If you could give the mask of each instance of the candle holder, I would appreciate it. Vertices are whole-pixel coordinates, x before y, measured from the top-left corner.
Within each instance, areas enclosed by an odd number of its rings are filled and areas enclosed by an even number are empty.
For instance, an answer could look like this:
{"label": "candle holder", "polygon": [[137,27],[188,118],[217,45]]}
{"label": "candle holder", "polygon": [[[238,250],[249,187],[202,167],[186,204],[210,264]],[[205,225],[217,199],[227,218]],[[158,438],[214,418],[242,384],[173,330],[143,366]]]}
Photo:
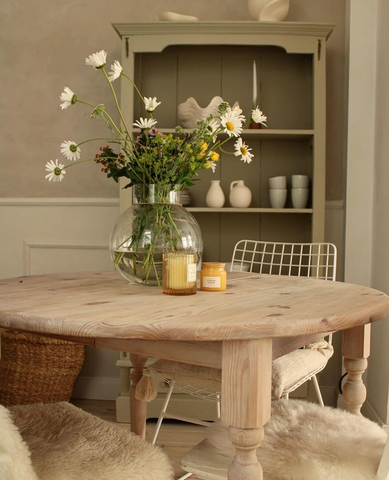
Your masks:
{"label": "candle holder", "polygon": [[196,294],[196,283],[197,261],[197,254],[193,253],[163,253],[162,292],[169,295],[189,295]]}

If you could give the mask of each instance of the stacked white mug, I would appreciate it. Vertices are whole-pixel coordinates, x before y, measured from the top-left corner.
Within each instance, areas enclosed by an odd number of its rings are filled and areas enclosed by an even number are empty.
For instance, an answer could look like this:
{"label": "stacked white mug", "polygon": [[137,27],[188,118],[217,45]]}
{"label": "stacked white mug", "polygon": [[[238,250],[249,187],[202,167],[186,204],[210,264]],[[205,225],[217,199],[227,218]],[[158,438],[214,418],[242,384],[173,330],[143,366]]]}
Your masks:
{"label": "stacked white mug", "polygon": [[269,178],[269,182],[270,190],[269,189],[270,203],[272,208],[284,208],[286,203],[287,195],[287,181],[286,176],[277,176]]}
{"label": "stacked white mug", "polygon": [[292,175],[292,188],[291,192],[292,202],[293,208],[303,209],[307,206],[309,194],[309,177],[306,175]]}

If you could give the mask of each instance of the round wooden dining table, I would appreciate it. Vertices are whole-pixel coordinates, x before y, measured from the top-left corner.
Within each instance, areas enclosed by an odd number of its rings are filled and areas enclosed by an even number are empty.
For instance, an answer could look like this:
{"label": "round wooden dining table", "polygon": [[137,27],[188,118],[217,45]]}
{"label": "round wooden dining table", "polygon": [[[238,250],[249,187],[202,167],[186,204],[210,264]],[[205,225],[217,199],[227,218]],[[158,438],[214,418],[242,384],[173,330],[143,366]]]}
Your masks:
{"label": "round wooden dining table", "polygon": [[221,413],[223,422],[229,425],[229,434],[237,453],[228,471],[228,479],[260,480],[264,477],[255,453],[264,436],[264,424],[269,420],[271,412],[271,376],[272,360],[318,339],[331,332],[343,331],[343,354],[348,375],[343,394],[348,410],[358,415],[366,396],[366,390],[362,380],[369,356],[371,323],[389,315],[389,296],[379,291],[358,285],[307,278],[243,273],[234,272],[228,275],[227,289],[222,292],[209,292],[197,291],[196,295],[184,296],[163,295],[159,287],[147,287],[129,284],[116,272],[86,272],[82,273],[41,275],[0,280],[0,328],[27,332],[70,340],[92,346],[130,352],[132,364],[130,395],[131,430],[145,437],[146,403],[135,398],[135,388],[141,377],[148,356],[222,369]]}

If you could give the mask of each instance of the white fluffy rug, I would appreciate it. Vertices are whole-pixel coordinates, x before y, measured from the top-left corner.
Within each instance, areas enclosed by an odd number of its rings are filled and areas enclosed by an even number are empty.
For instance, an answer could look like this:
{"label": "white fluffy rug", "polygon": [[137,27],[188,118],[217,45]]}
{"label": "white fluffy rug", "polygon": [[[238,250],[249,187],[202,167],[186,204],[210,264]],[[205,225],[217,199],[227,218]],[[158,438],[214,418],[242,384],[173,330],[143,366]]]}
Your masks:
{"label": "white fluffy rug", "polygon": [[[173,480],[173,472],[167,457],[161,449],[141,440],[138,436],[130,433],[128,429],[99,419],[65,402],[45,405],[39,404],[10,407],[13,420],[31,453],[32,463],[39,480]],[[16,480],[36,480],[32,478],[19,476]]]}
{"label": "white fluffy rug", "polygon": [[[378,425],[363,417],[357,417],[347,412],[298,400],[282,400],[273,402],[272,417],[265,427],[265,438],[257,452],[258,458],[263,467],[265,480],[376,480],[376,473],[387,435]],[[235,453],[228,436],[226,426],[222,424],[215,424],[208,429],[207,441],[221,453],[232,458]]]}
{"label": "white fluffy rug", "polygon": [[8,409],[0,405],[0,480],[38,480],[31,464],[30,453],[17,428],[12,421],[10,413]]}

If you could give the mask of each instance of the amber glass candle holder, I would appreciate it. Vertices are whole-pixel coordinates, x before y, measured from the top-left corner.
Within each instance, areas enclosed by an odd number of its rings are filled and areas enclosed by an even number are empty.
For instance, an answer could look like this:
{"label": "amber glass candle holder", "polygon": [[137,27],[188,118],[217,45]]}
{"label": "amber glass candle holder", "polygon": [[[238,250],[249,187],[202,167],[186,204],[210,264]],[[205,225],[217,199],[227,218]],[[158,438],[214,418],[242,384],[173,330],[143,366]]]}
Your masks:
{"label": "amber glass candle holder", "polygon": [[196,293],[197,254],[181,253],[163,253],[162,290],[164,294],[173,295],[191,295]]}
{"label": "amber glass candle holder", "polygon": [[226,290],[226,285],[227,275],[225,269],[225,263],[215,262],[203,262],[202,266],[202,270],[200,276],[200,289],[206,291],[222,291]]}

